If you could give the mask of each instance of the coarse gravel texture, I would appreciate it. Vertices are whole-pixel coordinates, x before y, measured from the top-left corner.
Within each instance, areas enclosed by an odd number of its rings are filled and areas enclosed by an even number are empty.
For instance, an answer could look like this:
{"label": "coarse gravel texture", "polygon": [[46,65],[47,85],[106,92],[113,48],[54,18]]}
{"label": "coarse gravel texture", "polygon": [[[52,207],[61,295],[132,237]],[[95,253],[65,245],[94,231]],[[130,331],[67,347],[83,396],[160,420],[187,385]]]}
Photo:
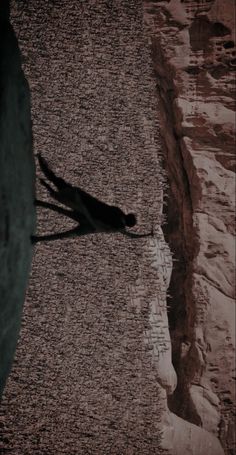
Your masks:
{"label": "coarse gravel texture", "polygon": [[[154,224],[156,239],[133,240],[119,235],[93,235],[77,239],[38,244],[35,248],[31,278],[24,310],[21,333],[13,369],[6,387],[2,405],[1,420],[5,433],[1,447],[2,453],[31,455],[56,454],[135,455],[160,454],[161,420],[164,404],[157,378],[154,352],[169,349],[161,316],[157,310],[155,331],[150,330],[150,308],[154,300],[165,313],[165,293],[171,266],[171,258],[159,227],[162,219],[162,193],[165,188],[165,181],[161,167],[161,155],[157,116],[158,108],[149,46],[143,22],[142,1],[136,1],[39,1],[12,2],[12,20],[24,58],[24,67],[31,91],[35,154],[41,152],[56,173],[108,203],[114,203],[128,212],[132,211],[138,214],[137,232],[148,232]],[[73,223],[43,209],[38,209],[37,233],[54,232],[69,228]],[[48,199],[45,191],[38,184],[37,189],[38,197]]]}

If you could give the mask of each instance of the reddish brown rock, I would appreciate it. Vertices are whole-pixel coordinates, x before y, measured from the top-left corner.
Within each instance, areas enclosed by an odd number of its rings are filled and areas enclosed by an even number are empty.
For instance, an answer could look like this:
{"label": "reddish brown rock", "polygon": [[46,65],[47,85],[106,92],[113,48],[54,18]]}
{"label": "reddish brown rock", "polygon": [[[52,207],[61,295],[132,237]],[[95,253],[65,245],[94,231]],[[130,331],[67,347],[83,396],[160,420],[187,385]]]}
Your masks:
{"label": "reddish brown rock", "polygon": [[[234,37],[235,31],[233,2],[182,2],[173,0],[160,2],[145,2],[145,17],[151,34],[152,48],[161,112],[162,134],[170,185],[169,202],[167,211],[168,223],[165,232],[175,258],[170,287],[172,298],[169,316],[173,351],[173,359],[178,377],[178,384],[175,392],[169,402],[170,408],[186,421],[186,433],[189,422],[197,424],[220,438],[227,453],[232,453],[234,442],[231,422],[234,416],[235,346],[235,242],[234,234],[235,196],[235,109],[234,105],[235,89],[234,80],[236,63]],[[181,431],[185,431],[184,422]]]}

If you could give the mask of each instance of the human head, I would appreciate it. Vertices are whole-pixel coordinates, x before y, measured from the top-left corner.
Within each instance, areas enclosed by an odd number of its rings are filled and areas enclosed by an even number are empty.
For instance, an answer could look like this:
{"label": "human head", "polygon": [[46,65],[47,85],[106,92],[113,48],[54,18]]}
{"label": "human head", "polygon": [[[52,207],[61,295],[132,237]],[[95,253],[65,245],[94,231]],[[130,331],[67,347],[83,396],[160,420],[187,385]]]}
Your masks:
{"label": "human head", "polygon": [[135,226],[136,222],[136,218],[134,214],[130,213],[126,215],[125,216],[125,220],[126,226],[131,227]]}

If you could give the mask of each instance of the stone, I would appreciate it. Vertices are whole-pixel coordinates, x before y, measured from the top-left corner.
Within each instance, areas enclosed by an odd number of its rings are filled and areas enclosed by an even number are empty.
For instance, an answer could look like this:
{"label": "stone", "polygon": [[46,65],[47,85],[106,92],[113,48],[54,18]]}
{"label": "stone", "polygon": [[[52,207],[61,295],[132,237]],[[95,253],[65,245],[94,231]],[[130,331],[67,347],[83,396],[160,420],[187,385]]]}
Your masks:
{"label": "stone", "polygon": [[163,448],[167,449],[169,454],[174,455],[224,455],[224,451],[221,446],[217,438],[212,435],[207,431],[197,426],[185,421],[173,413],[170,413],[168,425],[163,428]]}
{"label": "stone", "polygon": [[[170,187],[166,215],[165,237],[171,248],[175,261],[170,284],[169,319],[171,332],[173,360],[178,379],[177,386],[169,402],[172,411],[182,417],[181,426],[185,435],[184,422],[189,429],[189,423],[195,423],[219,438],[228,455],[236,449],[230,423],[234,419],[235,389],[235,200],[235,42],[234,2],[230,0],[227,4],[218,0],[211,2],[181,2],[177,1],[145,2],[145,18],[151,37],[153,59],[159,96],[160,119],[166,170],[169,176]],[[193,441],[192,453],[199,452]],[[172,426],[179,425],[179,420],[174,418]],[[213,395],[218,403],[211,403]],[[204,449],[200,449],[205,453],[211,453]]]}

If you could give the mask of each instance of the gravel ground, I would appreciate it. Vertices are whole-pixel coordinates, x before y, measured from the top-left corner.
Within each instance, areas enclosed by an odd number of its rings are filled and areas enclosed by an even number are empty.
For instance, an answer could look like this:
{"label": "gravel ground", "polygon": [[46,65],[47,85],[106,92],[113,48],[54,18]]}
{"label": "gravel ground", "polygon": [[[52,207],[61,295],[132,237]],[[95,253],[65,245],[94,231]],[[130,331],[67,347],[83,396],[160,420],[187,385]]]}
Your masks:
{"label": "gravel ground", "polygon": [[[31,277],[25,305],[21,333],[13,369],[6,388],[2,406],[1,424],[5,429],[1,452],[15,455],[72,454],[131,455],[160,454],[160,420],[163,406],[151,356],[153,345],[148,343],[150,302],[158,296],[162,304],[165,300],[162,277],[168,264],[164,263],[164,252],[158,269],[151,267],[158,241],[146,239],[135,240],[112,234],[87,236],[82,238],[39,244],[35,247]],[[150,52],[144,27],[141,1],[37,1],[31,1],[13,4],[12,19],[24,58],[24,67],[31,88],[35,154],[40,151],[58,175],[107,202],[116,204],[126,211],[134,211],[138,217],[137,232],[148,232],[154,224],[157,231],[160,224],[163,178],[160,163],[160,140],[158,135],[157,104]],[[38,212],[37,233],[55,232],[71,227],[73,223],[41,208]],[[156,342],[166,348],[161,328]],[[37,189],[39,198],[49,199],[39,184]]]}

